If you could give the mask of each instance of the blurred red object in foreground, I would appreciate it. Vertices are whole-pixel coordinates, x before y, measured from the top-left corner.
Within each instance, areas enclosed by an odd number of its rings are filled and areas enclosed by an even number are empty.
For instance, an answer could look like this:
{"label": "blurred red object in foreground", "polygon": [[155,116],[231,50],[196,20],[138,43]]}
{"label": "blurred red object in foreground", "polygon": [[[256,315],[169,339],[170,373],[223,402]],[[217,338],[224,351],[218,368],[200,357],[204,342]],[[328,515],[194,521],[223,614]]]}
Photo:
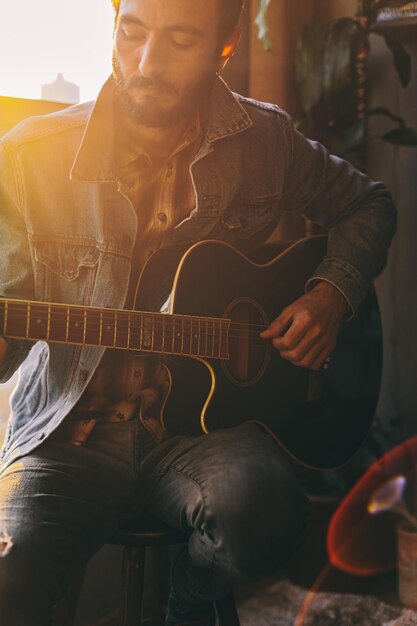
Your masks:
{"label": "blurred red object in foreground", "polygon": [[396,525],[399,520],[395,514],[388,512],[372,515],[367,512],[367,505],[375,490],[392,477],[398,474],[406,476],[410,483],[414,483],[417,467],[417,435],[399,445],[375,462],[346,496],[332,517],[327,534],[327,546],[330,562],[343,571],[353,575],[364,576],[376,575],[395,568],[397,563],[396,550]]}

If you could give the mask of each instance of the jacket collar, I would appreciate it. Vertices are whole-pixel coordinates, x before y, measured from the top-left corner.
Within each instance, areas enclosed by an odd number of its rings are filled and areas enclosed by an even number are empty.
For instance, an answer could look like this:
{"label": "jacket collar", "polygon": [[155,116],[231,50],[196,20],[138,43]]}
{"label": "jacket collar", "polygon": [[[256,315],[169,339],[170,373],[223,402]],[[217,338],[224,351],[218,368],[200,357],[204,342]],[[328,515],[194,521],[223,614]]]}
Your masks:
{"label": "jacket collar", "polygon": [[[84,134],[70,173],[70,179],[91,182],[117,182],[114,108],[115,110],[115,85],[111,76],[103,86],[93,107],[85,129]],[[213,142],[228,136],[244,131],[252,125],[251,119],[237,98],[229,89],[221,77],[217,75],[210,93],[204,115],[205,137],[208,142]]]}

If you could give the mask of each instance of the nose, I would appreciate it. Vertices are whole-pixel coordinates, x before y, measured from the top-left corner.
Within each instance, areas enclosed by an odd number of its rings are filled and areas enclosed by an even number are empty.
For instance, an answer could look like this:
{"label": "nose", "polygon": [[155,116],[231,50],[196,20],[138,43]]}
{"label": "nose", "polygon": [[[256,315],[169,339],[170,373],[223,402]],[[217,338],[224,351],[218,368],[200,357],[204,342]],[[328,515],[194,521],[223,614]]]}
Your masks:
{"label": "nose", "polygon": [[161,44],[154,35],[150,35],[142,47],[139,63],[139,71],[142,76],[146,78],[153,78],[160,75],[163,68]]}

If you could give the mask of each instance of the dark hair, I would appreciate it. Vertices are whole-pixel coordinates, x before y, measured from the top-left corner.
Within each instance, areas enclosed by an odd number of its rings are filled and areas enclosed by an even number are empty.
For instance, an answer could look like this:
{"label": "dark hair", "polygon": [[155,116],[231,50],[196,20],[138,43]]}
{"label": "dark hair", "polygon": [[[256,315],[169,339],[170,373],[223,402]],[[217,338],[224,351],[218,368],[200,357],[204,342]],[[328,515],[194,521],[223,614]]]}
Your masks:
{"label": "dark hair", "polygon": [[[232,32],[238,22],[243,6],[244,0],[221,0],[220,4],[222,13],[221,18],[221,24],[219,36],[222,44]],[[116,14],[117,15],[119,10],[120,0],[111,0]]]}

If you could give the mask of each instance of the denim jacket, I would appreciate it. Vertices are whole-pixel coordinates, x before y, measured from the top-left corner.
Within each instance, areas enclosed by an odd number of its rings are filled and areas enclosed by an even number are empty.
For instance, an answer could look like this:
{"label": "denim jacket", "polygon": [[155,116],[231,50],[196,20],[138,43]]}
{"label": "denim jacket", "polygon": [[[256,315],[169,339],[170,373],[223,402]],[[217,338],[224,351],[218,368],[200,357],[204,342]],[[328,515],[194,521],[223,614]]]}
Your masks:
{"label": "denim jacket", "polygon": [[[246,253],[261,244],[272,233],[283,211],[294,211],[329,229],[328,253],[311,278],[328,280],[344,293],[353,312],[362,299],[372,279],[382,270],[395,225],[395,208],[385,187],[355,170],[349,163],[329,155],[325,148],[297,133],[289,116],[278,107],[232,94],[221,79],[217,78],[207,105],[204,141],[190,169],[197,205],[187,218],[166,234],[163,245],[209,239],[224,240]],[[121,193],[115,168],[113,115],[114,85],[111,78],[104,86],[96,102],[78,105],[49,115],[26,119],[0,140],[0,296],[103,307],[123,308],[126,299],[137,218],[130,200]],[[2,453],[3,466],[30,452],[54,431],[81,397],[103,354],[104,348],[73,346],[11,339],[7,356],[0,369],[0,382],[5,382],[20,367],[19,381],[11,399],[11,414]]]}

